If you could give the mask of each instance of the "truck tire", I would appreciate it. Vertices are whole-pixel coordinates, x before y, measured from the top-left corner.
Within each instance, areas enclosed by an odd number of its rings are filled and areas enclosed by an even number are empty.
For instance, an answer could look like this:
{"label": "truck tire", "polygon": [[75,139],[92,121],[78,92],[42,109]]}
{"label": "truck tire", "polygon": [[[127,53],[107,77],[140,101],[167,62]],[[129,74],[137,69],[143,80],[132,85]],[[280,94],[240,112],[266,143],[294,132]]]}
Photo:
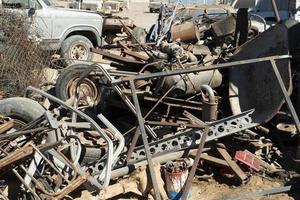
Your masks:
{"label": "truck tire", "polygon": [[78,60],[87,61],[92,61],[93,59],[93,54],[90,50],[93,46],[92,42],[87,38],[83,36],[79,35],[74,35],[65,39],[62,44],[61,49],[61,57],[64,59],[67,66],[74,63],[80,61]]}
{"label": "truck tire", "polygon": [[[74,85],[75,87],[76,81],[77,80],[78,80],[81,75],[90,65],[86,64],[73,64],[64,69],[60,75],[59,76],[56,82],[56,96],[60,99],[64,101],[68,100],[72,95],[75,91]],[[89,97],[93,100],[94,104],[95,105],[99,103],[101,95],[101,91],[99,87],[88,77],[82,81],[81,85],[87,96],[88,96],[89,93]]]}

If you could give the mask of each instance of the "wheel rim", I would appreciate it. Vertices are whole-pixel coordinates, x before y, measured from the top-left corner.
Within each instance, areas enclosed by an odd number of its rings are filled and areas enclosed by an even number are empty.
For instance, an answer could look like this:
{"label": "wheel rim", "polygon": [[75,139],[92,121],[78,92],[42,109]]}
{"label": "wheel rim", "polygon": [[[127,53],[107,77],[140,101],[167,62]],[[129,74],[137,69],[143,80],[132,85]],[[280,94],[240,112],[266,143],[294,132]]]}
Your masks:
{"label": "wheel rim", "polygon": [[[100,93],[96,85],[89,79],[83,79],[80,85],[80,95],[79,104],[83,106],[89,106],[94,105],[98,103]],[[76,87],[78,80],[78,78],[76,78],[69,82],[69,83],[67,87],[69,96],[70,97],[74,96],[76,93]]]}
{"label": "wheel rim", "polygon": [[88,56],[88,50],[84,45],[78,44],[76,45],[74,45],[71,49],[70,56],[72,59],[81,60],[87,60]]}

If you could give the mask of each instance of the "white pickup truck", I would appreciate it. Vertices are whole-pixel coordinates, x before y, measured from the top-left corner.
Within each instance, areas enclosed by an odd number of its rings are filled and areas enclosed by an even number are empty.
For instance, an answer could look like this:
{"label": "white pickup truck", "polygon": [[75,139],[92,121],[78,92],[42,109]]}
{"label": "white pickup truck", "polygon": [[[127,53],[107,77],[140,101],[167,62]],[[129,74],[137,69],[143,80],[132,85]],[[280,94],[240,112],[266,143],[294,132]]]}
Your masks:
{"label": "white pickup truck", "polygon": [[103,17],[99,13],[83,10],[75,10],[57,7],[49,0],[0,0],[0,8],[7,9],[21,13],[32,19],[34,27],[37,29],[38,33],[42,40],[43,48],[50,51],[55,51],[59,50],[61,57],[66,59],[66,64],[74,63],[77,60],[93,60],[93,53],[90,52],[90,48],[94,47],[98,47],[102,45],[102,32],[104,21]]}

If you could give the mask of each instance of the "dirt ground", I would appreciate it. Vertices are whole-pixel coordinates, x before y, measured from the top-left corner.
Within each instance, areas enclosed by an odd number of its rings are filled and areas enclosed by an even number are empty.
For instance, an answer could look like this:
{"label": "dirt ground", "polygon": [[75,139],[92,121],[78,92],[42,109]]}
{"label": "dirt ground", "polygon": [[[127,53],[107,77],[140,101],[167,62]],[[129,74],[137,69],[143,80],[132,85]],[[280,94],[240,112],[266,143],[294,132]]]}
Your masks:
{"label": "dirt ground", "polygon": [[[279,187],[283,185],[278,181],[273,181],[267,180],[257,176],[252,176],[248,183],[242,186],[236,187],[231,187],[226,184],[222,184],[217,182],[218,181],[213,180],[209,182],[205,181],[197,181],[197,178],[194,182],[191,189],[191,196],[190,200],[223,200],[235,197],[241,197],[242,193],[254,192],[262,190],[270,189],[273,187]],[[265,197],[257,197],[251,199],[268,200],[291,200],[295,198],[290,197],[286,194],[276,194],[278,195],[273,195]]]}
{"label": "dirt ground", "polygon": [[[202,181],[196,178],[194,180],[190,191],[190,195],[189,200],[233,200],[236,198],[242,199],[257,200],[293,200],[299,198],[294,198],[285,193],[273,195],[260,197],[247,198],[243,197],[243,194],[248,193],[260,191],[269,189],[284,186],[280,181],[273,181],[262,178],[258,176],[252,176],[247,184],[242,185],[237,187],[228,185],[224,183],[220,183],[212,179],[208,181]],[[133,193],[128,193],[123,195],[120,195],[114,198],[110,198],[109,200],[144,200],[148,198],[137,195]],[[99,199],[86,191],[83,191],[76,200],[94,200]]]}
{"label": "dirt ground", "polygon": [[134,20],[134,21],[137,26],[145,28],[147,30],[149,30],[152,24],[154,24],[158,16],[158,14],[156,13],[150,13],[149,11],[148,4],[146,3],[132,3],[129,9],[125,10],[120,13],[120,16],[129,17],[129,18]]}
{"label": "dirt ground", "polygon": [[[129,17],[129,18],[134,20],[134,22],[137,26],[147,29],[145,30],[149,30],[152,24],[154,24],[156,19],[157,19],[158,15],[157,13],[151,13],[149,12],[148,3],[141,3],[137,2],[135,3],[131,3],[129,9],[126,9],[119,13],[114,14],[117,15],[124,17]],[[60,6],[67,7],[67,6],[69,2],[68,1],[54,0],[55,3]]]}

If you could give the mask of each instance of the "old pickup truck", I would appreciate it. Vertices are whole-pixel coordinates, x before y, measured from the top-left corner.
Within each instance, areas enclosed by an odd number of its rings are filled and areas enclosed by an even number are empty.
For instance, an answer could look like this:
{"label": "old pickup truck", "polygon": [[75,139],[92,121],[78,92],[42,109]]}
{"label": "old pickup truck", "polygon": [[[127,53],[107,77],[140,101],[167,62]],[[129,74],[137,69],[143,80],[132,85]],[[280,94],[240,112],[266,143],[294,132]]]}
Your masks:
{"label": "old pickup truck", "polygon": [[[18,13],[22,13],[32,20],[32,22],[38,34],[42,41],[42,47],[46,50],[59,52],[67,65],[75,62],[78,60],[82,60],[89,61],[93,59],[93,54],[89,49],[93,47],[100,47],[105,43],[104,40],[105,35],[112,32],[114,33],[121,31],[122,23],[117,19],[112,17],[108,17],[92,11],[68,9],[57,6],[49,0],[0,0],[0,9],[8,9]],[[132,20],[126,19],[122,19],[123,23],[124,24],[129,27],[133,27],[133,23]],[[109,30],[111,26],[113,30]]]}

